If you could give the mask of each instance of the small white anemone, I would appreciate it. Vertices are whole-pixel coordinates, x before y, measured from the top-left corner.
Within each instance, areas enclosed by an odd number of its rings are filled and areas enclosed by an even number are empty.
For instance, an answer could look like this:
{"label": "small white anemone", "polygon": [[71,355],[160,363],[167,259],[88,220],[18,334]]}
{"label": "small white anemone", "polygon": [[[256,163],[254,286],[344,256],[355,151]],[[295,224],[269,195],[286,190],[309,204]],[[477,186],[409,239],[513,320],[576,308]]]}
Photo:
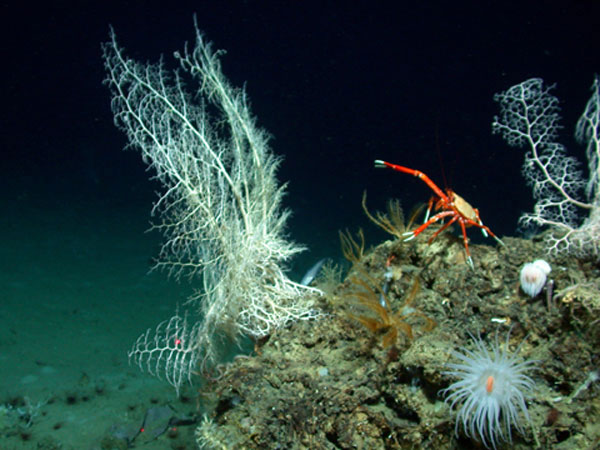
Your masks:
{"label": "small white anemone", "polygon": [[499,345],[497,333],[494,345],[489,349],[480,338],[470,335],[475,346],[473,350],[462,349],[451,353],[457,361],[445,365],[449,370],[442,373],[457,378],[455,382],[440,392],[448,395],[444,402],[451,402],[451,410],[457,409],[455,432],[457,437],[460,423],[466,436],[480,439],[485,446],[495,448],[498,440],[512,442],[511,426],[515,427],[520,434],[524,434],[522,423],[519,419],[519,410],[530,424],[525,398],[534,387],[534,381],[526,374],[537,361],[524,361],[518,356],[522,343],[514,353],[510,353],[508,347],[510,331],[503,346]]}
{"label": "small white anemone", "polygon": [[522,268],[520,274],[520,282],[522,290],[532,298],[538,295],[545,285],[546,284],[547,276],[551,271],[551,266],[545,260],[539,259],[533,262],[525,264]]}

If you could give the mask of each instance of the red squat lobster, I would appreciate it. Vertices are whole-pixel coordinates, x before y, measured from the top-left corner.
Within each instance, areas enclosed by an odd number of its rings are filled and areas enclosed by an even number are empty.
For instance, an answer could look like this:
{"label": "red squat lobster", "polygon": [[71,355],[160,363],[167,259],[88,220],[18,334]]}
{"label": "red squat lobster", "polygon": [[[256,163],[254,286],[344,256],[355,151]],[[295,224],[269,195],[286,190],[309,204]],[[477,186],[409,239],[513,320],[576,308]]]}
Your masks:
{"label": "red squat lobster", "polygon": [[[424,223],[413,231],[404,233],[406,240],[410,240],[416,237],[428,227],[434,223],[444,218],[451,217],[452,218],[433,234],[429,241],[430,243],[443,231],[455,222],[458,222],[461,227],[465,249],[467,262],[472,269],[474,268],[468,245],[468,240],[466,232],[466,227],[473,226],[480,228],[484,236],[491,236],[502,245],[504,245],[502,241],[486,226],[482,222],[479,215],[479,211],[471,206],[468,202],[449,188],[444,192],[423,172],[380,160],[375,160],[375,167],[380,168],[388,168],[415,176],[424,181],[431,189],[435,195],[431,197],[428,203],[428,208]],[[442,210],[429,219],[429,216],[436,197],[435,210]]]}

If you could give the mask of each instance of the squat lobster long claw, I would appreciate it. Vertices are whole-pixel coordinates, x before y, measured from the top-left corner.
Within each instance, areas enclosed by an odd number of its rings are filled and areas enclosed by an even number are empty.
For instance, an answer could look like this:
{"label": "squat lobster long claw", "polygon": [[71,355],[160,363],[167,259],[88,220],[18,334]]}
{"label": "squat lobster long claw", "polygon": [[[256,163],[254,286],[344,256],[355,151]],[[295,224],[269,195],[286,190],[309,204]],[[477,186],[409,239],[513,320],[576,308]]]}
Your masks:
{"label": "squat lobster long claw", "polygon": [[434,196],[430,199],[427,213],[424,223],[414,230],[403,234],[406,236],[405,240],[411,240],[417,236],[432,224],[442,219],[449,218],[451,219],[437,230],[428,241],[430,242],[434,239],[443,231],[457,221],[462,231],[467,263],[473,270],[474,266],[469,249],[468,240],[465,227],[474,226],[480,229],[485,237],[489,235],[502,245],[504,244],[487,226],[483,225],[477,209],[472,207],[467,201],[450,189],[446,189],[446,193],[441,189],[423,172],[381,160],[375,160],[375,167],[380,168],[390,168],[397,171],[409,174],[417,177],[427,184],[438,198],[435,204],[435,209],[441,211],[430,218],[429,217],[431,210],[434,205]]}
{"label": "squat lobster long claw", "polygon": [[406,173],[417,177],[423,180],[434,192],[437,195],[441,198],[447,199],[446,194],[424,173],[420,171],[412,169],[380,160],[375,160],[374,162],[376,168],[390,168],[394,170]]}

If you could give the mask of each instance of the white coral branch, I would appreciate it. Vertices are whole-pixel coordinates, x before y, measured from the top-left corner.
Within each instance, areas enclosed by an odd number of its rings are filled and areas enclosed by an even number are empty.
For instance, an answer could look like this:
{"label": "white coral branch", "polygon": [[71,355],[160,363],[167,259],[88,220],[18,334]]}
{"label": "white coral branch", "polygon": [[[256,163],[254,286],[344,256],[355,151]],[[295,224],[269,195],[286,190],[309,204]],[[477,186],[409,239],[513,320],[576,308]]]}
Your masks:
{"label": "white coral branch", "polygon": [[[552,253],[566,252],[582,256],[600,256],[596,242],[600,236],[600,218],[598,212],[600,201],[598,186],[600,180],[598,162],[600,157],[599,120],[600,102],[598,78],[596,77],[592,86],[593,93],[576,127],[576,138],[582,143],[587,145],[586,152],[588,158],[589,176],[586,181],[577,158],[568,155],[563,145],[557,142],[560,127],[559,100],[550,93],[554,86],[544,86],[542,79],[534,78],[514,86],[505,91],[495,95],[495,100],[500,103],[501,114],[493,119],[493,131],[502,135],[509,145],[526,148],[523,174],[533,191],[536,202],[533,212],[523,214],[520,220],[522,224],[549,227],[551,231],[547,236],[548,251]],[[584,188],[590,201],[584,201],[581,194]]]}

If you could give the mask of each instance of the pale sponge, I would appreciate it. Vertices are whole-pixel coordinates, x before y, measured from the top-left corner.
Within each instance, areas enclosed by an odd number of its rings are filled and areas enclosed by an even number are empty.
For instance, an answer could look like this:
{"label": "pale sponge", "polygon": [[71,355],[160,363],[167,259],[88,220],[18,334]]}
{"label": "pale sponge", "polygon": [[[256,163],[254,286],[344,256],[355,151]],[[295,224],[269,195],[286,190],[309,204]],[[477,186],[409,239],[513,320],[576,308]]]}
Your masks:
{"label": "pale sponge", "polygon": [[520,282],[522,290],[532,298],[538,295],[546,284],[547,277],[551,271],[551,266],[545,260],[539,259],[533,262],[525,264],[522,268],[520,274]]}

